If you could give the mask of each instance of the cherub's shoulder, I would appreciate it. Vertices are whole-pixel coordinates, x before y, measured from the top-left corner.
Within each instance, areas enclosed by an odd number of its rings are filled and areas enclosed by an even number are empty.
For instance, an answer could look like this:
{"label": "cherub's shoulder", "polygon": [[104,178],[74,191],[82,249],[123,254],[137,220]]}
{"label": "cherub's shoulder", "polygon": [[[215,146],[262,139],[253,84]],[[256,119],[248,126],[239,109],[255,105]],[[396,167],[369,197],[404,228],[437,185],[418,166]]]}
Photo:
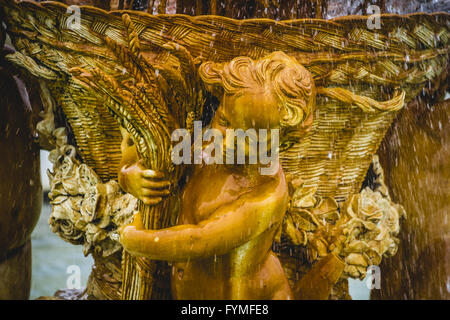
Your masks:
{"label": "cherub's shoulder", "polygon": [[281,172],[273,176],[264,178],[263,182],[249,192],[248,197],[253,198],[257,201],[259,200],[263,203],[284,202],[287,201],[288,195],[288,188],[284,174]]}

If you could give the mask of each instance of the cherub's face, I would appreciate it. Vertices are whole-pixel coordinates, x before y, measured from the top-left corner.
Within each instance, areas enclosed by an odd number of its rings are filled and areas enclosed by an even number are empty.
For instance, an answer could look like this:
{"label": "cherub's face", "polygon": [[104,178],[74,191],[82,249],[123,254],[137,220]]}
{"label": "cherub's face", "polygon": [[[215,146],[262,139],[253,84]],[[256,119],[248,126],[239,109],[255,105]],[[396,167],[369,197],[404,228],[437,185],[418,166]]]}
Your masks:
{"label": "cherub's face", "polygon": [[[280,113],[278,108],[278,104],[273,94],[268,90],[259,89],[254,91],[247,90],[243,91],[240,94],[232,95],[225,94],[211,124],[212,128],[220,130],[225,138],[226,136],[226,130],[230,129],[247,131],[249,129],[254,129],[257,135],[256,138],[260,144],[265,142],[260,140],[259,129],[266,129],[267,134],[265,139],[268,151],[271,147],[270,138],[271,140],[271,129],[279,129],[280,119]],[[246,138],[245,143],[245,148],[247,157],[249,150],[248,141]],[[240,146],[235,145],[235,149]]]}
{"label": "cherub's face", "polygon": [[212,122],[212,127],[221,130],[225,134],[225,129],[240,129],[244,130],[251,129],[259,130],[257,129],[272,129],[279,128],[280,116],[277,101],[271,92],[260,89],[256,91],[247,90],[235,95],[229,95],[225,94]]}

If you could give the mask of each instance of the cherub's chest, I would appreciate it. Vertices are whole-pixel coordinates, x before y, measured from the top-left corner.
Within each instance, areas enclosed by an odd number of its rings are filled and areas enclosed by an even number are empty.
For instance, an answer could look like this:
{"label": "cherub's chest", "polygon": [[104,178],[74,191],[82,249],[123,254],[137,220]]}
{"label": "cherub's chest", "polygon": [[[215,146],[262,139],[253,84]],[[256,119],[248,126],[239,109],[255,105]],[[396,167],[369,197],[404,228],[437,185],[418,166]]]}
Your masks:
{"label": "cherub's chest", "polygon": [[211,167],[207,168],[203,167],[194,172],[184,188],[181,207],[181,212],[179,224],[184,223],[198,223],[203,220],[208,219],[217,208],[230,203],[234,201],[248,189],[241,185],[240,181],[230,174],[218,168]]}

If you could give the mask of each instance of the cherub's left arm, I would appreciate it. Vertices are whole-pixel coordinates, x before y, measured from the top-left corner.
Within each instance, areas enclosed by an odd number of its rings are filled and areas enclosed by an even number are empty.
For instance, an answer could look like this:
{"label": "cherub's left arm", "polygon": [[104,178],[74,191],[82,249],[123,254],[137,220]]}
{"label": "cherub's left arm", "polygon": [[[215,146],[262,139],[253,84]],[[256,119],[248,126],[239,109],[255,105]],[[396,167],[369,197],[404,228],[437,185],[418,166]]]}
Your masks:
{"label": "cherub's left arm", "polygon": [[218,208],[210,218],[195,225],[182,225],[160,230],[144,230],[140,216],[136,215],[134,224],[123,227],[120,231],[120,241],[126,250],[134,255],[148,257],[155,260],[180,261],[217,255],[222,255],[247,242],[273,227],[281,223],[287,204],[286,190],[281,190],[279,185],[272,193],[263,195],[252,192],[244,195],[236,201]]}

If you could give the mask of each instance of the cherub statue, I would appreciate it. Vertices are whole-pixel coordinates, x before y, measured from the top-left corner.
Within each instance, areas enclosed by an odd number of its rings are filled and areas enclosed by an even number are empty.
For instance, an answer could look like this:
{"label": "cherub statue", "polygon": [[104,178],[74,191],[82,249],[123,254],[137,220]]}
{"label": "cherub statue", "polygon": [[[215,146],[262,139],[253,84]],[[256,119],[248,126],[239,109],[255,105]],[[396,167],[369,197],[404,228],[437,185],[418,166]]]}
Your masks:
{"label": "cherub statue", "polygon": [[[281,226],[288,202],[288,191],[285,177],[281,164],[270,174],[261,174],[261,167],[267,166],[259,162],[255,164],[225,164],[195,165],[182,193],[181,208],[177,226],[158,230],[145,230],[140,215],[136,215],[133,223],[122,228],[120,232],[120,242],[131,255],[144,256],[154,260],[174,261],[172,274],[172,293],[176,299],[292,299],[292,292],[280,262],[271,249],[274,238]],[[305,120],[309,119],[313,110],[315,98],[315,90],[311,74],[294,59],[281,52],[275,52],[256,61],[246,57],[238,57],[228,63],[218,64],[209,61],[201,65],[200,74],[203,81],[211,89],[218,86],[223,90],[223,97],[212,121],[211,127],[225,134],[227,129],[284,129],[288,127],[301,127]],[[124,131],[123,156],[119,178],[122,188],[148,204],[158,203],[167,194],[170,183],[161,179],[161,173],[143,168],[134,146],[126,143],[127,135]],[[246,141],[246,156],[250,155],[250,147]],[[276,138],[271,135],[268,140]]]}
{"label": "cherub statue", "polygon": [[[432,81],[438,81],[448,67],[448,14],[396,16],[383,16],[383,29],[367,29],[367,17],[342,17],[331,20],[235,20],[216,16],[152,15],[130,11],[107,12],[90,7],[80,7],[79,28],[73,28],[67,6],[58,3],[4,0],[0,6],[9,36],[17,51],[5,58],[41,82],[40,93],[46,106],[46,118],[54,121],[52,128],[66,127],[68,144],[75,146],[76,157],[98,175],[98,185],[118,179],[123,189],[140,199],[134,225],[122,229],[122,241],[127,250],[105,258],[105,252],[93,252],[96,269],[109,271],[93,272],[87,288],[97,298],[120,299],[164,299],[169,297],[166,285],[166,261],[176,262],[173,272],[175,298],[342,298],[346,295],[329,293],[336,280],[345,283],[347,277],[363,277],[367,265],[378,264],[385,250],[394,253],[395,241],[390,235],[399,230],[389,219],[400,215],[388,206],[388,194],[380,191],[382,197],[369,192],[360,193],[362,183],[379,144],[400,109]],[[222,101],[211,125],[216,130],[256,128],[280,130],[280,167],[272,175],[261,175],[258,170],[267,168],[262,163],[239,165],[194,165],[189,175],[171,161],[171,133],[178,128],[192,129],[191,124],[202,117],[207,95],[205,88]],[[182,188],[183,194],[178,226],[171,228],[179,211],[176,207],[178,187]],[[104,227],[111,241],[117,241],[116,228]],[[39,131],[53,147],[52,131]],[[65,205],[69,201],[53,205],[53,217]],[[74,188],[74,197],[90,195]],[[117,211],[108,209],[106,216],[117,216]],[[55,219],[55,224],[65,227],[64,219]],[[277,259],[270,249],[274,239],[281,241],[273,246]],[[113,208],[124,208],[123,204],[115,200]],[[127,251],[133,253],[151,258],[134,258]],[[381,220],[393,228],[379,228]],[[117,275],[112,284],[109,269]],[[79,211],[68,208],[68,216]],[[66,240],[72,235],[60,233]]]}

